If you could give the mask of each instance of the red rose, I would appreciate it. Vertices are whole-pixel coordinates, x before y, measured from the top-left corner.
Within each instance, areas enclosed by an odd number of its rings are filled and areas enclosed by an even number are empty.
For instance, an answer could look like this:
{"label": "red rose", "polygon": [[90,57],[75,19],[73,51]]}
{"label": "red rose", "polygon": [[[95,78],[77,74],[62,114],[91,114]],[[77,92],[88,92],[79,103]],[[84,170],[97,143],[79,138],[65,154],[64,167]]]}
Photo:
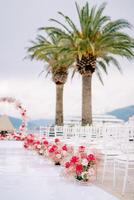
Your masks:
{"label": "red rose", "polygon": [[36,143],[37,145],[41,143],[40,141],[35,141],[35,145]]}
{"label": "red rose", "polygon": [[65,144],[62,148],[62,150],[67,151],[67,146]]}
{"label": "red rose", "polygon": [[76,173],[81,173],[83,170],[83,168],[81,164],[77,164],[76,167]]}
{"label": "red rose", "polygon": [[79,152],[84,152],[85,150],[85,146],[79,146]]}
{"label": "red rose", "polygon": [[88,162],[89,161],[91,161],[95,160],[95,156],[93,154],[89,154],[87,157]]}
{"label": "red rose", "polygon": [[55,145],[51,146],[55,149],[53,150],[57,150],[59,148]]}
{"label": "red rose", "polygon": [[28,139],[28,143],[33,143],[35,141],[32,139]]}
{"label": "red rose", "polygon": [[44,146],[45,145],[48,145],[49,144],[47,140],[43,141]]}
{"label": "red rose", "polygon": [[55,150],[52,146],[49,150],[49,153],[53,153]]}
{"label": "red rose", "polygon": [[70,163],[71,162],[66,162],[65,164],[65,168],[69,168],[71,166]]}
{"label": "red rose", "polygon": [[55,143],[57,143],[61,141],[57,138],[55,138]]}
{"label": "red rose", "polygon": [[78,162],[79,158],[77,156],[73,156],[70,161],[73,165],[74,164],[77,162]]}

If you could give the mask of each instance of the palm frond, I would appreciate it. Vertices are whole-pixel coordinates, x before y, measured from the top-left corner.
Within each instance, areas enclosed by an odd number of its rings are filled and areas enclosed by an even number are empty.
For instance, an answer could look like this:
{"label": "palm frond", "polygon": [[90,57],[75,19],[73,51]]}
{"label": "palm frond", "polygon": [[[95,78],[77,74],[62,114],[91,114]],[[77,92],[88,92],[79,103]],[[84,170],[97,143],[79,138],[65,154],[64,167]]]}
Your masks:
{"label": "palm frond", "polygon": [[114,33],[112,32],[120,31],[122,29],[127,28],[131,29],[132,27],[132,26],[127,20],[123,19],[119,19],[119,20],[112,21],[105,25],[103,29],[103,34]]}
{"label": "palm frond", "polygon": [[49,20],[55,22],[60,25],[70,34],[71,34],[71,31],[62,23],[55,19],[50,18],[52,19]]}
{"label": "palm frond", "polygon": [[99,68],[96,68],[96,71],[95,71],[98,78],[102,85],[104,85],[104,83],[102,77],[101,70],[100,72]]}
{"label": "palm frond", "polygon": [[69,17],[64,15],[62,12],[58,12],[65,20],[71,28],[74,33],[74,34],[78,34],[79,36],[79,32],[77,28],[73,22]]}
{"label": "palm frond", "polygon": [[100,60],[97,61],[98,69],[99,67],[102,68],[105,73],[108,74],[107,67],[106,63],[104,61]]}

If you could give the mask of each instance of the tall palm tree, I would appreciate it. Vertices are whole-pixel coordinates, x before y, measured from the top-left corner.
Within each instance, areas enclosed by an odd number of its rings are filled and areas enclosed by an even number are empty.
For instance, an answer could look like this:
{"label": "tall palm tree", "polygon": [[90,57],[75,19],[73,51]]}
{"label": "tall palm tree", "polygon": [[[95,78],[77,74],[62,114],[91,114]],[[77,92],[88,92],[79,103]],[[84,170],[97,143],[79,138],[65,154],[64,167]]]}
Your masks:
{"label": "tall palm tree", "polygon": [[92,93],[91,95],[92,81],[92,76],[95,71],[102,83],[101,71],[103,70],[107,74],[107,67],[110,63],[114,65],[120,70],[121,70],[118,62],[115,56],[119,56],[124,57],[131,60],[134,56],[133,47],[134,49],[134,40],[129,35],[125,33],[123,29],[132,27],[130,23],[123,19],[119,19],[114,21],[112,21],[110,17],[103,14],[106,4],[104,3],[98,7],[96,6],[90,8],[88,2],[81,9],[76,2],[76,8],[78,16],[80,26],[78,28],[75,24],[69,17],[64,15],[63,13],[59,12],[59,15],[64,19],[64,23],[54,19],[50,20],[54,22],[60,27],[50,26],[52,27],[46,27],[46,30],[52,33],[52,32],[58,34],[61,39],[62,40],[66,41],[66,45],[61,47],[61,52],[65,52],[69,55],[74,56],[76,63],[76,68],[78,72],[82,75],[82,125],[87,125],[92,123],[92,105],[91,101]]}
{"label": "tall palm tree", "polygon": [[51,74],[53,82],[56,84],[56,104],[55,123],[56,125],[61,126],[63,125],[63,94],[64,84],[66,83],[68,74],[68,70],[72,62],[72,60],[67,55],[61,54],[58,53],[58,49],[59,37],[55,34],[50,34],[48,39],[41,35],[38,35],[35,41],[32,41],[32,45],[29,49],[28,47],[28,54],[31,59],[41,60],[42,61],[48,64],[46,65],[45,66],[45,70],[47,70],[47,74]]}

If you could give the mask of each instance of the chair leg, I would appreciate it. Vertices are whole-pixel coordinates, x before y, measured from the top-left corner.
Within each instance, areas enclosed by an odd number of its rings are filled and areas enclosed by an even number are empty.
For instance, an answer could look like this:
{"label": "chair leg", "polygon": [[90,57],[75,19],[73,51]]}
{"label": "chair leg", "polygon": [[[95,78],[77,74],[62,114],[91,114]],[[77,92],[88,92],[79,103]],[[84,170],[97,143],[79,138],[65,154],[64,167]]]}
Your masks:
{"label": "chair leg", "polygon": [[107,160],[107,155],[105,155],[104,158],[104,164],[103,168],[102,181],[102,185],[104,181],[106,166]]}
{"label": "chair leg", "polygon": [[[116,160],[114,160],[114,168],[113,181],[113,187],[115,187],[116,183]],[[118,164],[118,163],[117,162],[117,164]]]}
{"label": "chair leg", "polygon": [[127,181],[128,173],[128,163],[127,161],[125,169],[125,173],[123,183],[122,191],[122,195],[126,194],[125,193]]}
{"label": "chair leg", "polygon": [[98,178],[98,172],[97,163],[95,166],[95,172],[96,178],[95,176],[96,180],[95,178],[96,182]]}

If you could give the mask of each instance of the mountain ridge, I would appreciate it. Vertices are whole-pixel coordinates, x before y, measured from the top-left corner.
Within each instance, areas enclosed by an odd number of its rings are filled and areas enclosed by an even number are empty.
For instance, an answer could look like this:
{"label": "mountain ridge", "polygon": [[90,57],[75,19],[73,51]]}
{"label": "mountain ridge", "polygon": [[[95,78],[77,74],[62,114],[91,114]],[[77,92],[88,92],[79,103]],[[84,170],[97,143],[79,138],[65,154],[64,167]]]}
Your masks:
{"label": "mountain ridge", "polygon": [[[128,120],[130,116],[134,115],[134,105],[129,105],[131,106],[128,106],[112,110],[112,111],[106,113],[104,114],[111,115],[116,116],[116,117],[125,121],[127,121]],[[28,127],[28,129],[32,129],[32,128],[41,126],[52,125],[54,124],[54,120],[52,119],[45,118],[43,119],[37,119],[28,121],[27,125]],[[13,125],[16,129],[18,129],[22,122],[21,119],[15,117],[9,116],[10,119]]]}
{"label": "mountain ridge", "polygon": [[125,121],[128,121],[129,117],[132,117],[130,116],[134,115],[134,105],[129,105],[131,106],[127,106],[122,108],[115,109],[111,111],[106,113],[107,114],[116,116],[116,117]]}

